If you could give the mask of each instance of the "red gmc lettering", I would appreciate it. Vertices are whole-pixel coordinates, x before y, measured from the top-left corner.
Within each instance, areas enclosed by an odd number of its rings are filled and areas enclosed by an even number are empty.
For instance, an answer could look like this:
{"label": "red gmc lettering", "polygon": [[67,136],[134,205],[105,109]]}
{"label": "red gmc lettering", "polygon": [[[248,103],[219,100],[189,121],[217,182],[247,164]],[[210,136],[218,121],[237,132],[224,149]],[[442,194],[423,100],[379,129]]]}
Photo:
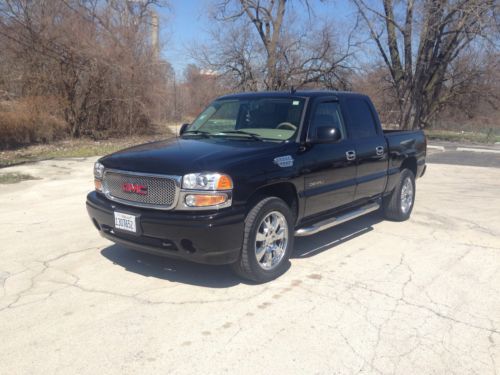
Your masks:
{"label": "red gmc lettering", "polygon": [[147,195],[147,187],[143,186],[144,185],[130,183],[126,183],[122,185],[122,190],[125,192],[129,193],[133,193],[141,195]]}

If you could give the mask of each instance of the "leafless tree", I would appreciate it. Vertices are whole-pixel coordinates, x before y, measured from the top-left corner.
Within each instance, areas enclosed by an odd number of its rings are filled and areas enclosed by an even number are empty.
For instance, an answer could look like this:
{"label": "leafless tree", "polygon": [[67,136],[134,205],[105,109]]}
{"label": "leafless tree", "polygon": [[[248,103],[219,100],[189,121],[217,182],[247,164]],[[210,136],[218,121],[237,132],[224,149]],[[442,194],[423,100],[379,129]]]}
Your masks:
{"label": "leafless tree", "polygon": [[256,42],[255,38],[249,25],[243,25],[228,24],[224,25],[218,25],[210,32],[211,42],[204,45],[196,45],[190,52],[202,67],[212,70],[218,73],[219,79],[224,81],[227,86],[239,91],[256,91],[259,87],[259,82],[262,82],[259,68],[259,64],[261,59],[260,52],[260,47]]}
{"label": "leafless tree", "polygon": [[[337,42],[334,34],[328,23],[318,26],[307,20],[301,19],[291,11],[291,2],[286,0],[225,0],[215,4],[213,19],[219,23],[213,34],[213,42],[204,48],[196,48],[193,54],[201,64],[231,77],[236,80],[235,86],[244,90],[253,90],[258,89],[277,90],[287,88],[320,85],[324,87],[345,89],[348,85],[346,78],[351,69],[350,61],[353,56],[353,44],[351,37],[343,49]],[[308,3],[304,2],[307,8]]]}
{"label": "leafless tree", "polygon": [[151,0],[138,1],[87,0],[5,0],[0,3],[0,47],[3,55],[0,61],[2,71],[9,70],[12,78],[0,84],[20,99],[31,97],[57,98],[61,114],[68,126],[68,133],[74,137],[130,134],[148,130],[161,115],[160,102],[165,100],[170,66],[157,58],[150,42],[149,9],[159,2]]}
{"label": "leafless tree", "polygon": [[437,116],[435,121],[440,128],[456,130],[480,131],[486,134],[496,127],[497,134],[500,130],[499,114],[500,110],[500,53],[489,51],[484,52],[474,50],[464,53],[452,63],[449,74],[449,87],[443,94],[442,101],[448,103]]}
{"label": "leafless tree", "polygon": [[218,75],[215,71],[203,70],[193,64],[189,64],[185,69],[183,82],[180,87],[182,94],[183,115],[188,118],[192,118],[199,114],[204,108],[209,103],[217,97],[229,92],[225,83]]}
{"label": "leafless tree", "polygon": [[369,30],[372,39],[390,74],[392,85],[398,98],[399,118],[400,127],[407,129],[427,126],[431,120],[454,94],[457,80],[454,64],[464,52],[481,38],[485,40],[498,37],[498,25],[495,25],[495,16],[499,5],[493,0],[406,0],[400,1],[382,0],[377,4],[364,0],[352,0]]}

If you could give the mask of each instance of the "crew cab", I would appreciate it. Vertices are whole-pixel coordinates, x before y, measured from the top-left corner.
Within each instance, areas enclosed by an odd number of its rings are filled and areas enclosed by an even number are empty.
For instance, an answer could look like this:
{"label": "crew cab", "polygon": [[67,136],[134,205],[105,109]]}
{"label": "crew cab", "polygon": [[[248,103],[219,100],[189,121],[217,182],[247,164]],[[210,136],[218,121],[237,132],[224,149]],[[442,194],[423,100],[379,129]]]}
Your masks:
{"label": "crew cab", "polygon": [[415,180],[425,173],[426,140],[422,131],[383,131],[376,111],[369,97],[360,94],[328,91],[292,91],[245,93],[223,96],[214,101],[190,124],[184,124],[180,129],[180,135],[171,139],[140,145],[100,158],[94,166],[95,190],[87,195],[87,209],[93,223],[102,236],[126,247],[159,255],[209,264],[229,264],[239,276],[258,282],[265,282],[276,278],[286,270],[294,247],[294,237],[311,235],[357,217],[380,209],[387,219],[401,221],[410,218],[415,198]]}

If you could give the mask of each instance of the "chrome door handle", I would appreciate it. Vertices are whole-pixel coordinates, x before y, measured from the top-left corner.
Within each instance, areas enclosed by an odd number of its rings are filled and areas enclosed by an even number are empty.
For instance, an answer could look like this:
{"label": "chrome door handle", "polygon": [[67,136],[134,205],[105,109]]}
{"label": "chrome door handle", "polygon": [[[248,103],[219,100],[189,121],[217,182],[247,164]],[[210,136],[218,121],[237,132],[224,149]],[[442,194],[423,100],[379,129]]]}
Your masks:
{"label": "chrome door handle", "polygon": [[385,151],[383,146],[379,146],[377,147],[376,148],[376,154],[379,155],[379,156],[384,154],[384,150]]}
{"label": "chrome door handle", "polygon": [[356,158],[356,152],[353,150],[351,150],[346,152],[346,159],[349,161],[355,160]]}

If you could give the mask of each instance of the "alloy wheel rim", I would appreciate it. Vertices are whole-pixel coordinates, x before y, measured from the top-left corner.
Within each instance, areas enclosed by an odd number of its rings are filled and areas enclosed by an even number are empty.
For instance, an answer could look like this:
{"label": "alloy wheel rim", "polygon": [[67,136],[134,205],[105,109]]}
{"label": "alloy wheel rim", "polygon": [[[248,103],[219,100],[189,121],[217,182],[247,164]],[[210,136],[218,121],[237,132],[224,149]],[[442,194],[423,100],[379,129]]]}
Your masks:
{"label": "alloy wheel rim", "polygon": [[413,196],[414,192],[413,185],[411,179],[407,177],[404,181],[402,186],[401,193],[401,209],[404,214],[408,213],[413,203]]}
{"label": "alloy wheel rim", "polygon": [[286,219],[283,214],[277,211],[273,211],[266,215],[261,221],[257,229],[255,244],[255,254],[257,262],[262,269],[267,270],[271,270],[275,268],[279,265],[285,254],[288,242],[288,227]]}

